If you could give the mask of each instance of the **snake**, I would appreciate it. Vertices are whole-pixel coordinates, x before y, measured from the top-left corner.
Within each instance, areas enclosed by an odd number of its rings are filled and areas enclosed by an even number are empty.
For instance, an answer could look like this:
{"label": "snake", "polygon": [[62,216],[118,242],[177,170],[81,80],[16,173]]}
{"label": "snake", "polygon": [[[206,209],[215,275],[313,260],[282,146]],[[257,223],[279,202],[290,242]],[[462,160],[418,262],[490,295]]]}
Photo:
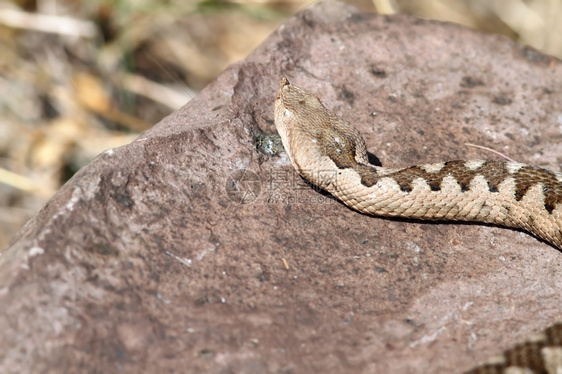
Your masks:
{"label": "snake", "polygon": [[[538,167],[516,162],[500,160],[458,160],[417,165],[400,168],[388,168],[370,164],[365,140],[355,127],[326,108],[318,97],[290,83],[286,77],[280,83],[274,107],[274,122],[286,153],[293,167],[302,178],[332,195],[352,209],[369,215],[424,220],[467,221],[490,224],[523,230],[552,245],[562,250],[562,174]],[[540,337],[505,352],[500,358],[472,370],[469,374],[522,373],[562,373],[562,324],[557,324],[544,331]]]}

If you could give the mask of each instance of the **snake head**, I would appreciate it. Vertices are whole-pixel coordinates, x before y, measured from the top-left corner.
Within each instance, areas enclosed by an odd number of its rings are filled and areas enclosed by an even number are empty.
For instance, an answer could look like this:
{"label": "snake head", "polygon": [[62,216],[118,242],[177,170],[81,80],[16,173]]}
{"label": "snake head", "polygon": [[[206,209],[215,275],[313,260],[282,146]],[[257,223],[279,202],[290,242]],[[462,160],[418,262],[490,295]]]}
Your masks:
{"label": "snake head", "polygon": [[349,123],[343,120],[327,109],[317,97],[290,83],[287,78],[283,78],[280,83],[275,106],[275,124],[286,152],[293,166],[301,175],[314,184],[323,187],[322,183],[316,180],[310,174],[315,171],[322,170],[333,170],[358,167],[358,164],[368,164],[368,159],[364,142],[358,131]]}

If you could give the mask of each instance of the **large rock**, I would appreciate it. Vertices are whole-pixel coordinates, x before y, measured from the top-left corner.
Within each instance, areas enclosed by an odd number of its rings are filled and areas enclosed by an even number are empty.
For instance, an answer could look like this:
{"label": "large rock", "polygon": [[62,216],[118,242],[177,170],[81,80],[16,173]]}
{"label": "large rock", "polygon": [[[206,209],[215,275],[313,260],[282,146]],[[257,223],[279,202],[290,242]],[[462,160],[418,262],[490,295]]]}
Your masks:
{"label": "large rock", "polygon": [[[253,373],[448,373],[464,371],[559,319],[562,300],[562,254],[556,249],[522,232],[483,225],[426,223],[376,218],[358,214],[308,186],[293,174],[286,155],[272,156],[257,149],[271,150],[269,133],[274,133],[273,105],[279,80],[285,75],[295,84],[317,94],[328,107],[357,125],[371,150],[387,166],[398,166],[451,159],[499,156],[463,145],[471,142],[500,151],[517,160],[559,171],[562,152],[562,62],[498,36],[481,34],[459,26],[404,16],[387,17],[367,14],[340,3],[328,2],[316,5],[288,21],[247,59],[229,68],[196,99],[127,146],[105,152],[68,182],[36,217],[23,228],[0,257],[0,371],[4,373],[118,372]],[[412,57],[396,76],[391,75]]]}

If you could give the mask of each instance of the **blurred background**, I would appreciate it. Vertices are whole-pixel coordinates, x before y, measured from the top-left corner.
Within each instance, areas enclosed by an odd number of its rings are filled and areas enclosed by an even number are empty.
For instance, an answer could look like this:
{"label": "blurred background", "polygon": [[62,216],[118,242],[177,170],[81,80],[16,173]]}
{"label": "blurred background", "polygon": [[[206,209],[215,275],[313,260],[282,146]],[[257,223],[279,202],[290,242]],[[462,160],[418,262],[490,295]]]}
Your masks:
{"label": "blurred background", "polygon": [[[285,0],[225,0],[221,1],[151,0],[28,0],[0,1],[0,250],[4,248],[18,229],[41,208],[52,195],[79,169],[104,150],[129,143],[143,131],[186,103],[229,65],[245,57],[291,15],[311,5],[313,1]],[[366,11],[388,14],[401,13],[459,23],[484,32],[500,34],[562,59],[562,0],[345,0],[351,4]]]}

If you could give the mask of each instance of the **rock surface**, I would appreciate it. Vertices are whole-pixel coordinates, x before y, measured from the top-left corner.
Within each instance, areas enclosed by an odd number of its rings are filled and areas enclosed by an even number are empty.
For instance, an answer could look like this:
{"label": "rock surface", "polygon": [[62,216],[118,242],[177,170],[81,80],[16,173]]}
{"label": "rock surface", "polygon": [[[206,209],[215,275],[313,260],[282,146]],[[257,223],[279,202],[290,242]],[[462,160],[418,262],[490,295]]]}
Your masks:
{"label": "rock surface", "polygon": [[[260,151],[270,149],[268,133],[274,133],[273,104],[281,76],[319,96],[326,106],[355,124],[364,136],[369,148],[387,167],[462,158],[498,158],[493,154],[463,145],[470,142],[500,151],[519,161],[561,171],[562,139],[562,62],[500,37],[482,34],[454,25],[402,16],[388,17],[366,14],[335,1],[318,4],[291,19],[247,59],[229,68],[194,100],[129,145],[105,152],[68,182],[33,220],[27,223],[0,257],[0,373],[40,372],[331,373],[460,373],[560,319],[562,299],[562,253],[522,232],[482,225],[425,223],[363,216],[307,186],[294,174],[285,155],[273,156]],[[392,74],[410,58],[397,75]]]}

